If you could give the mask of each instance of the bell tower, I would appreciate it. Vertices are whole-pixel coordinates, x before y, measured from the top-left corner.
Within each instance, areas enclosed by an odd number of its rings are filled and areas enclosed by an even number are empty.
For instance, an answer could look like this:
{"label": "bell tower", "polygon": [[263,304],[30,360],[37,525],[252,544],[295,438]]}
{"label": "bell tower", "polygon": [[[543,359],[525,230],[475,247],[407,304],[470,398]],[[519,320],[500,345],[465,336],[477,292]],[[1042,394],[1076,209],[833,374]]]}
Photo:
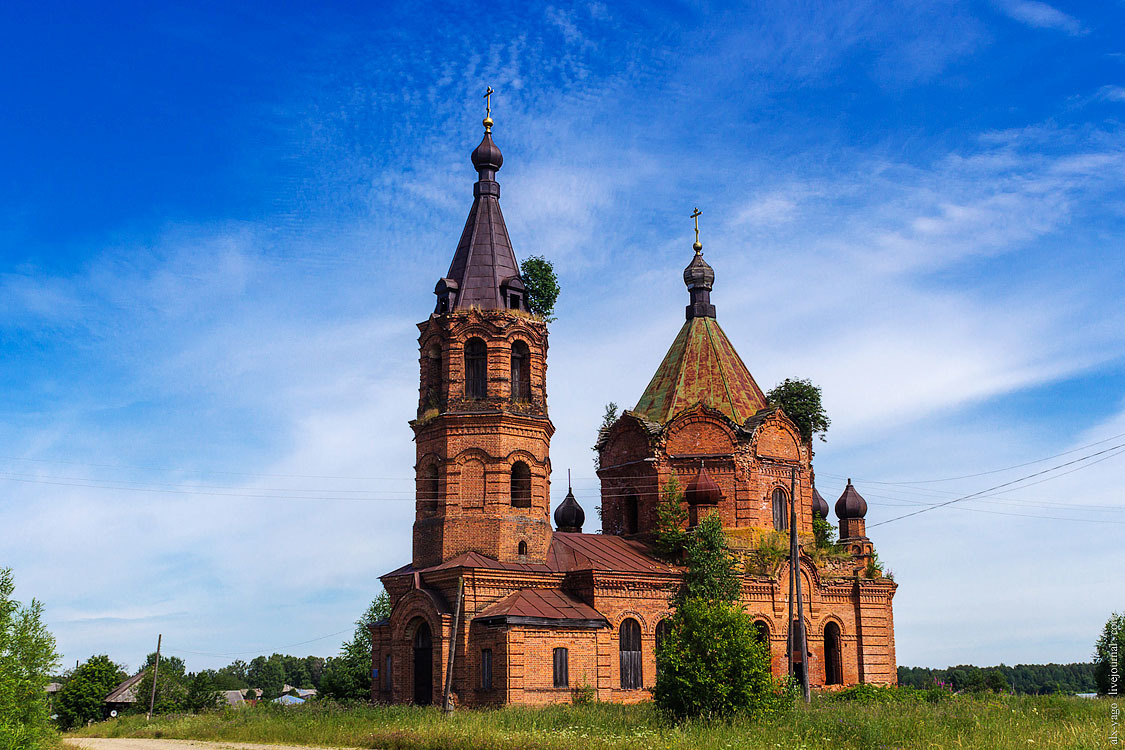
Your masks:
{"label": "bell tower", "polygon": [[545,562],[552,534],[549,518],[550,439],[554,429],[547,412],[546,387],[547,324],[529,311],[520,272],[499,204],[500,189],[495,177],[504,160],[491,135],[490,106],[482,140],[470,157],[479,177],[473,188],[473,203],[447,275],[435,285],[436,305],[428,320],[420,323],[420,388],[417,418],[411,422],[416,442],[416,518],[413,529],[413,564],[416,569],[435,565],[467,552],[476,552],[504,562]]}

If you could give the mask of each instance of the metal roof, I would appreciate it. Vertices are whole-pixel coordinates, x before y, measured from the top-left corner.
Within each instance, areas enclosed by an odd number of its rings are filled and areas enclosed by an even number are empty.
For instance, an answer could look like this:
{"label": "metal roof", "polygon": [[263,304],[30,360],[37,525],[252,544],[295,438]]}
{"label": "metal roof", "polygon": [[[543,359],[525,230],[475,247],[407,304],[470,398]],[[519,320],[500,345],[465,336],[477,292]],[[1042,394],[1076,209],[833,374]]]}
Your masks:
{"label": "metal roof", "polygon": [[724,414],[741,427],[748,419],[767,406],[766,397],[715,319],[708,317],[693,317],[685,322],[633,411],[643,417],[663,425],[688,408],[701,403]]}
{"label": "metal roof", "polygon": [[[501,286],[519,279],[520,270],[499,204],[499,185],[493,177],[504,160],[487,132],[481,143],[473,153],[474,167],[478,170],[479,179],[474,188],[474,200],[446,278],[444,288],[456,288],[456,298],[451,309],[508,309],[510,304]],[[528,311],[526,300],[521,292],[519,310]]]}
{"label": "metal roof", "polygon": [[526,588],[515,592],[487,608],[476,616],[473,620],[487,622],[504,622],[508,624],[546,624],[565,625],[569,627],[607,627],[608,623],[605,617],[594,608],[558,589],[546,589]]}

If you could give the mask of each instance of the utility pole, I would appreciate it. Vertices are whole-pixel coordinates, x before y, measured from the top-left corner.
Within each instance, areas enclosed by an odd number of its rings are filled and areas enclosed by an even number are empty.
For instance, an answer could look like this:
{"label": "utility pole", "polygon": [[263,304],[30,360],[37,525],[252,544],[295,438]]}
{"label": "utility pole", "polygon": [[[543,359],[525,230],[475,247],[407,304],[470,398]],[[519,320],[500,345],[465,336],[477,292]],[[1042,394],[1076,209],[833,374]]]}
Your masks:
{"label": "utility pole", "polygon": [[803,688],[803,696],[806,703],[811,702],[811,690],[809,682],[807,636],[805,627],[801,579],[799,565],[800,546],[797,541],[796,522],[797,518],[796,511],[796,467],[791,467],[791,538],[793,547],[795,584],[797,600],[797,606],[798,634],[801,657],[801,680]]}
{"label": "utility pole", "polygon": [[162,637],[162,634],[158,634],[158,644],[156,654],[156,658],[153,671],[153,680],[150,698],[150,705],[146,720],[150,720],[154,709],[154,707],[157,679],[160,657]]}
{"label": "utility pole", "polygon": [[443,696],[443,711],[446,716],[450,716],[454,710],[450,699],[452,675],[458,637],[459,620],[463,602],[464,586],[463,577],[459,577],[457,604],[454,614],[453,626],[450,641],[450,647]]}

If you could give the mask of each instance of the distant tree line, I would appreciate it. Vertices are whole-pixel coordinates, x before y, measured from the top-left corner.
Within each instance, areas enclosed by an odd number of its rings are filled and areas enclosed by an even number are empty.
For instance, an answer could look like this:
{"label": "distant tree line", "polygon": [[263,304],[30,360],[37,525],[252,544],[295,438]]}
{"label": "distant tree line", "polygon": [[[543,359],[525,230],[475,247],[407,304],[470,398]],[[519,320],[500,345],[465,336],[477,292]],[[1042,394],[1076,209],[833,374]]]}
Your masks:
{"label": "distant tree line", "polygon": [[1052,664],[981,667],[970,665],[962,665],[939,669],[899,666],[898,671],[899,685],[925,689],[937,683],[949,685],[954,691],[982,692],[987,690],[1036,695],[1090,693],[1096,692],[1095,667],[1093,663],[1056,664]]}

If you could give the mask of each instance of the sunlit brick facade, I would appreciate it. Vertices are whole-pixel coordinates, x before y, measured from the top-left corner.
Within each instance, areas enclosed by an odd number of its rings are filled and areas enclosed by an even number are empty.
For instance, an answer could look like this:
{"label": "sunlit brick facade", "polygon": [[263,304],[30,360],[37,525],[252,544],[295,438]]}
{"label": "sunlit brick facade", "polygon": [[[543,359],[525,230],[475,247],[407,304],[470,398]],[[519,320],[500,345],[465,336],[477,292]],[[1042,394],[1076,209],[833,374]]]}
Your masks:
{"label": "sunlit brick facade", "polygon": [[599,436],[602,533],[581,534],[585,516],[571,494],[550,518],[550,441],[554,430],[547,409],[547,326],[527,306],[526,292],[499,207],[499,186],[494,177],[503,161],[486,121],[486,135],[471,157],[478,174],[472,208],[447,276],[437,281],[434,313],[419,326],[419,406],[413,426],[416,444],[416,512],[411,563],[381,577],[393,603],[390,619],[373,626],[372,699],[387,702],[439,703],[448,677],[453,701],[462,705],[569,702],[577,689],[617,703],[649,700],[656,675],[655,647],[680,581],[680,569],[653,556],[650,546],[659,494],[674,477],[684,493],[689,528],[709,513],[718,513],[744,568],[742,602],[770,646],[775,674],[788,673],[786,626],[790,602],[787,564],[767,565],[758,552],[764,538],[776,540],[788,526],[790,502],[795,502],[797,530],[804,548],[800,567],[808,644],[809,681],[814,686],[896,682],[892,603],[896,586],[868,565],[874,549],[863,528],[866,505],[850,483],[836,506],[846,555],[826,556],[812,549],[813,513],[829,513],[815,488],[811,448],[784,413],[770,406],[720,326],[709,298],[715,274],[702,258],[700,243],[684,274],[690,297],[685,323],[641,399]]}

